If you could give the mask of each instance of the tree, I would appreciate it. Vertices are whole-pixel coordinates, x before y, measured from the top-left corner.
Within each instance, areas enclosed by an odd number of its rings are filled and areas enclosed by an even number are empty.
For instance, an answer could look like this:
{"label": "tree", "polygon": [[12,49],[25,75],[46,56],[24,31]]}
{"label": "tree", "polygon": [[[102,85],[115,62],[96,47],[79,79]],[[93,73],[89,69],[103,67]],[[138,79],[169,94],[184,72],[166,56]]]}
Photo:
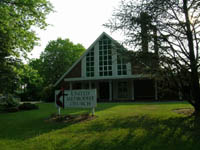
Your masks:
{"label": "tree", "polygon": [[[81,55],[85,50],[85,48],[80,44],[74,44],[68,39],[63,39],[59,38],[56,40],[50,41],[42,54],[41,54],[39,59],[33,60],[29,63],[34,69],[38,70],[39,74],[40,74],[44,81],[44,85],[43,85],[45,92],[44,90],[44,95],[50,95],[54,94],[53,87],[52,85],[62,76]],[[47,91],[51,94],[46,94],[45,90],[46,91]],[[53,99],[52,96],[49,98]]]}
{"label": "tree", "polygon": [[184,95],[184,87],[190,87],[190,90],[188,100],[195,110],[195,114],[200,115],[200,98],[199,75],[199,67],[200,63],[199,59],[200,27],[200,4],[199,0],[141,0],[136,2],[135,0],[132,0],[127,2],[123,1],[122,2],[119,9],[117,9],[113,14],[113,18],[105,25],[114,31],[118,30],[122,30],[127,37],[128,43],[134,45],[137,50],[137,45],[141,46],[141,40],[144,35],[142,31],[141,25],[140,14],[148,14],[148,19],[144,19],[146,26],[146,30],[148,37],[146,40],[150,40],[148,45],[151,50],[159,50],[159,67],[157,71],[161,72],[166,77],[170,77],[174,76],[175,81]]}
{"label": "tree", "polygon": [[16,90],[18,95],[20,96],[22,102],[23,101],[29,101],[29,100],[33,101],[37,101],[42,99],[42,90],[43,80],[39,74],[37,70],[33,69],[30,65],[21,63],[20,68],[19,68],[15,71],[17,72],[19,81],[18,82],[19,85],[16,87],[20,87]]}
{"label": "tree", "polygon": [[[45,20],[47,15],[52,11],[52,6],[49,1],[45,0],[0,0],[0,68],[0,75],[1,73],[0,82],[0,87],[4,85],[1,85],[5,82],[5,78],[7,78],[7,85],[11,85],[14,79],[11,74],[15,74],[13,67],[15,65],[18,63],[18,57],[22,56],[26,57],[27,52],[30,52],[37,43],[38,38],[32,27],[36,27],[42,29],[44,29],[48,25]],[[7,92],[6,84],[3,89],[1,89],[0,93]]]}

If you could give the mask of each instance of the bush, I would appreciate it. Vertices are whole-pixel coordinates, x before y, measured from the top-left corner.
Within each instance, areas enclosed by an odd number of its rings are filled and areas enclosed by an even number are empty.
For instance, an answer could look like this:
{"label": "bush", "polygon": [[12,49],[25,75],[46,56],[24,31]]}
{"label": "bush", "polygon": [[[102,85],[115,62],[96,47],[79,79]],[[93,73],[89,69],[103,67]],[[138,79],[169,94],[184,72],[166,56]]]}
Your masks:
{"label": "bush", "polygon": [[8,107],[7,109],[6,107],[4,111],[9,112],[15,112],[19,111],[18,107]]}
{"label": "bush", "polygon": [[39,107],[37,105],[29,103],[24,103],[19,106],[19,110],[28,110],[39,109]]}
{"label": "bush", "polygon": [[11,94],[8,94],[4,99],[4,103],[3,101],[4,104],[3,105],[7,108],[12,108],[16,107],[16,109],[19,105],[19,101]]}
{"label": "bush", "polygon": [[2,95],[1,93],[0,98],[0,111],[3,112],[16,112],[20,110],[18,108],[19,104],[19,100],[16,99],[18,98],[15,98],[12,94]]}

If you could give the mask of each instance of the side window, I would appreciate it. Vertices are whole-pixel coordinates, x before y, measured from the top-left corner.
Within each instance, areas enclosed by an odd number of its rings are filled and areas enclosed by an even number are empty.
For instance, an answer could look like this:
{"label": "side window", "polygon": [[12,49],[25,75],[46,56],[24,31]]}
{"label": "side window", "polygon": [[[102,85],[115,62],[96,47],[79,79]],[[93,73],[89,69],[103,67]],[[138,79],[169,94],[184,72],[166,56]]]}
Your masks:
{"label": "side window", "polygon": [[88,54],[86,56],[86,76],[89,77],[94,77],[94,62],[95,64],[94,59],[94,48],[92,48]]}
{"label": "side window", "polygon": [[117,71],[118,75],[127,75],[127,66],[124,58],[119,56],[118,54],[117,59]]}

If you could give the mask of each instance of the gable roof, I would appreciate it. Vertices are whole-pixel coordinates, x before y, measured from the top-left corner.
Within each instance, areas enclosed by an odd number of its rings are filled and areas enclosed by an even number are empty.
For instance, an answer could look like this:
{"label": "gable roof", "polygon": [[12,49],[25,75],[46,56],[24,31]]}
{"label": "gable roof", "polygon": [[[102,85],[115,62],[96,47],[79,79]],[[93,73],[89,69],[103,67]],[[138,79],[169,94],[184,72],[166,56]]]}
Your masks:
{"label": "gable roof", "polygon": [[117,43],[119,43],[117,41],[112,38],[112,37],[107,34],[108,33],[103,32],[89,47],[82,55],[68,70],[61,76],[53,86],[56,87],[63,79],[78,63],[83,59],[83,57],[87,55],[89,51],[93,48],[98,41],[104,36],[108,37],[109,39]]}

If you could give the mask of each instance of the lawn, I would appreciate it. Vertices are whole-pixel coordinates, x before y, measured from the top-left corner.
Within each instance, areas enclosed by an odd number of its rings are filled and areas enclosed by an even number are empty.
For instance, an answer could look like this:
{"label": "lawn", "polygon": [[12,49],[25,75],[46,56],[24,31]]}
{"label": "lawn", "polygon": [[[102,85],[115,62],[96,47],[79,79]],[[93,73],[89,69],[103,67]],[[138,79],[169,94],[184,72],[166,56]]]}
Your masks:
{"label": "lawn", "polygon": [[[0,150],[105,150],[165,150],[179,149],[184,150],[192,149],[197,150],[200,146],[200,127],[194,123],[193,119],[184,115],[176,113],[172,110],[180,108],[191,108],[191,106],[184,102],[174,102],[164,103],[155,102],[151,103],[100,103],[96,109],[96,118],[92,120],[75,123],[68,123],[48,122],[44,121],[53,113],[57,112],[54,104],[44,103],[39,104],[40,110],[26,111],[14,113],[0,113]],[[90,110],[70,109],[66,109],[61,111],[62,114],[81,114],[89,111]]]}

